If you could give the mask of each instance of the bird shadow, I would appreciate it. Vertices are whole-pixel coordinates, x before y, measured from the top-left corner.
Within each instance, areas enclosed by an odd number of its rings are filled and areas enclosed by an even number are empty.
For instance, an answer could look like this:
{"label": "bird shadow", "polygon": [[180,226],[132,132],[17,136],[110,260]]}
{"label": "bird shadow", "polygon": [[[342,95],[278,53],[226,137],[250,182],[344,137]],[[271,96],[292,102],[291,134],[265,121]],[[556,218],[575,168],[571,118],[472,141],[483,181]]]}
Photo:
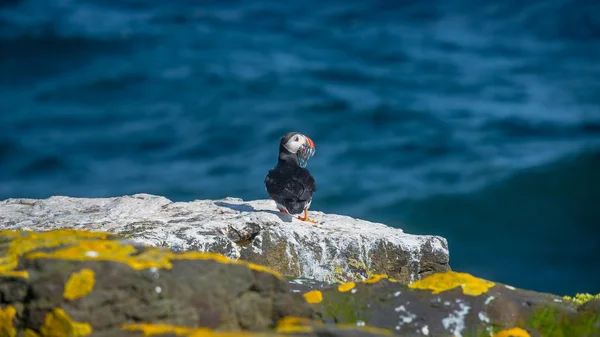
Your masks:
{"label": "bird shadow", "polygon": [[269,210],[263,210],[265,209],[258,210],[248,204],[235,204],[219,201],[214,204],[221,207],[231,208],[230,209],[241,212],[263,212],[270,213],[276,215],[284,222],[292,222],[292,216],[281,212]]}

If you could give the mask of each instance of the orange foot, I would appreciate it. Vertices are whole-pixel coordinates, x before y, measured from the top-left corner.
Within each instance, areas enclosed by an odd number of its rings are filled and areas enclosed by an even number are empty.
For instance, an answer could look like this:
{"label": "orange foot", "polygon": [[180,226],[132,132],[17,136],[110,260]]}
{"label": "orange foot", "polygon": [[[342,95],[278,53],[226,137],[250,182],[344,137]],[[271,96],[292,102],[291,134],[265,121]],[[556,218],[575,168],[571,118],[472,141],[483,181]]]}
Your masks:
{"label": "orange foot", "polygon": [[299,215],[298,219],[302,221],[305,221],[317,224],[318,222],[309,218],[308,215],[308,211],[306,207],[304,210],[304,217],[300,217]]}

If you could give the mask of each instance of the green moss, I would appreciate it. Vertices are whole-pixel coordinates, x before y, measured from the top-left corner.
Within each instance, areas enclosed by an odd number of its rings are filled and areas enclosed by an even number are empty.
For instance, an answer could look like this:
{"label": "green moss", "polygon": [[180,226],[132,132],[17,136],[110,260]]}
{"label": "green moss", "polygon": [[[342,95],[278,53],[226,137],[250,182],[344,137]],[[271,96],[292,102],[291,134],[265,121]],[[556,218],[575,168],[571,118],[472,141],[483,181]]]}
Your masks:
{"label": "green moss", "polygon": [[364,314],[368,309],[367,304],[369,300],[358,294],[350,296],[346,293],[340,293],[336,291],[330,291],[325,293],[324,292],[323,301],[317,305],[319,306],[317,310],[322,316],[321,318],[326,322],[340,324],[354,324],[360,320],[368,323],[368,319]]}
{"label": "green moss", "polygon": [[596,299],[600,299],[600,293],[595,295],[594,295],[587,293],[577,293],[574,297],[566,296],[562,297],[565,299],[573,302],[578,305],[580,305],[586,302]]}
{"label": "green moss", "polygon": [[534,312],[527,326],[537,330],[543,336],[563,337],[580,336],[591,336],[597,332],[597,326],[600,325],[600,315],[592,312],[582,313],[577,314],[561,312],[558,308],[547,306],[539,309]]}

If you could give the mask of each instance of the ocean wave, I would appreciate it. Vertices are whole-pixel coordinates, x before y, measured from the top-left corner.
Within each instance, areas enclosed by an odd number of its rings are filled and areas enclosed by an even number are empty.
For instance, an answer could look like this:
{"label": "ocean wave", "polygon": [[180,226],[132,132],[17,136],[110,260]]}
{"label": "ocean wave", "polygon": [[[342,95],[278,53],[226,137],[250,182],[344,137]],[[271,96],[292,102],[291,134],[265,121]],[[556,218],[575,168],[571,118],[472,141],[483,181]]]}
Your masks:
{"label": "ocean wave", "polygon": [[[0,197],[47,197],[53,195],[109,196],[140,192],[162,194],[174,201],[233,196],[248,199],[265,198],[263,178],[276,161],[279,138],[290,129],[308,134],[317,144],[317,153],[309,166],[319,185],[313,208],[399,225],[409,232],[446,235],[450,240],[453,267],[528,288],[562,291],[571,280],[568,293],[594,288],[587,282],[598,278],[581,274],[597,255],[581,228],[595,234],[597,220],[591,196],[597,200],[598,170],[595,150],[600,142],[600,77],[597,10],[600,2],[559,0],[530,2],[458,0],[428,3],[421,1],[336,1],[324,3],[294,0],[281,5],[269,0],[225,2],[213,1],[22,0],[0,8],[0,160]],[[561,229],[564,236],[583,243],[580,247],[558,241]],[[494,275],[496,265],[508,266]]]}
{"label": "ocean wave", "polygon": [[134,41],[127,38],[105,39],[83,36],[62,36],[51,33],[46,33],[39,35],[22,35],[18,37],[0,38],[0,71],[4,76],[0,77],[0,86],[15,90],[15,86],[22,87],[45,78],[50,78],[77,70],[101,58],[119,55],[130,52],[140,46],[139,40]]}

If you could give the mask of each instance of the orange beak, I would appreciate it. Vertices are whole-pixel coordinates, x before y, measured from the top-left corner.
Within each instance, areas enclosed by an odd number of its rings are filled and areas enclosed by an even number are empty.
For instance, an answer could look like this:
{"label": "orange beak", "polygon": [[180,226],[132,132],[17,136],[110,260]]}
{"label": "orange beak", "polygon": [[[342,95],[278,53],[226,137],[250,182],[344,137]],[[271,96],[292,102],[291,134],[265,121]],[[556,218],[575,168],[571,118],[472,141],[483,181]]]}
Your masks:
{"label": "orange beak", "polygon": [[315,149],[315,145],[314,143],[309,137],[305,136],[306,140],[307,140],[308,144],[311,148]]}

